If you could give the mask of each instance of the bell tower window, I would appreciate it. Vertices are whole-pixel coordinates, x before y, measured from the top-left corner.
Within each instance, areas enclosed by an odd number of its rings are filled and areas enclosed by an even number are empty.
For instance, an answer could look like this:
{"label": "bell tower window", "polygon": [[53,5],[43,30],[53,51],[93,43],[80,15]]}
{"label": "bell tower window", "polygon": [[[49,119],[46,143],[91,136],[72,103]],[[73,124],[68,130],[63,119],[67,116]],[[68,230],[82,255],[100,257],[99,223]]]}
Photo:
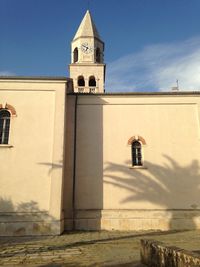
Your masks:
{"label": "bell tower window", "polygon": [[85,81],[83,76],[79,76],[78,79],[78,86],[83,86],[81,87],[85,86]]}
{"label": "bell tower window", "polygon": [[74,63],[78,62],[78,48],[76,47],[73,52],[73,59]]}
{"label": "bell tower window", "polygon": [[99,63],[100,63],[100,48],[97,48],[96,51],[96,62]]}
{"label": "bell tower window", "polygon": [[96,87],[96,81],[94,76],[91,76],[89,79],[89,88],[91,86],[92,87]]}

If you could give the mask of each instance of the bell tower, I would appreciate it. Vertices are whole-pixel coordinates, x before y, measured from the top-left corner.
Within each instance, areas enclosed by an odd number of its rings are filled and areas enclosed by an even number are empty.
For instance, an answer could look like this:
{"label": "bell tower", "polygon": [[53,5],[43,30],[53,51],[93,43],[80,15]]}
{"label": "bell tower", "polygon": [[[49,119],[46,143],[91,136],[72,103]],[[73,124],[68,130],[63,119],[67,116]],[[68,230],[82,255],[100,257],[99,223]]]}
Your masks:
{"label": "bell tower", "polygon": [[87,11],[73,39],[71,43],[71,63],[69,66],[69,70],[70,76],[73,80],[74,86],[74,92],[85,93],[104,93],[105,70],[104,57],[104,43],[101,39],[89,11]]}

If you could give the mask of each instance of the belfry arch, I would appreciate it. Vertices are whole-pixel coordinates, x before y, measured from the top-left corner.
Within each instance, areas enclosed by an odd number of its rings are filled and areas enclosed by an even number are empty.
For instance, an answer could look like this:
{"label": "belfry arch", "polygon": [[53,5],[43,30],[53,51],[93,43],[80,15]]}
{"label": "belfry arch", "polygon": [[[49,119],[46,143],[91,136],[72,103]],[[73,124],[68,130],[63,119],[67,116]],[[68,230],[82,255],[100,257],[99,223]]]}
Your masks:
{"label": "belfry arch", "polygon": [[89,87],[96,87],[96,80],[94,76],[90,76],[89,79]]}
{"label": "belfry arch", "polygon": [[76,47],[73,52],[73,61],[74,63],[78,62],[78,48]]}
{"label": "belfry arch", "polygon": [[83,75],[79,76],[77,82],[79,87],[80,86],[82,87],[85,86],[85,80],[83,76],[81,76]]}

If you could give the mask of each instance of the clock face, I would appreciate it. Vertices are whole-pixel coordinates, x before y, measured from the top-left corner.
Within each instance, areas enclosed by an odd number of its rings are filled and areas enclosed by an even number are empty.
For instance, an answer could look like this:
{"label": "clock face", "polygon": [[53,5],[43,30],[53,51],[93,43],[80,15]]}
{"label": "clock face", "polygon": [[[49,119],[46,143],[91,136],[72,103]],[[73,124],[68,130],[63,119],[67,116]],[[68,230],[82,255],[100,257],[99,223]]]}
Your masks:
{"label": "clock face", "polygon": [[81,46],[82,53],[83,52],[87,54],[92,53],[93,52],[93,48],[87,43],[82,43]]}

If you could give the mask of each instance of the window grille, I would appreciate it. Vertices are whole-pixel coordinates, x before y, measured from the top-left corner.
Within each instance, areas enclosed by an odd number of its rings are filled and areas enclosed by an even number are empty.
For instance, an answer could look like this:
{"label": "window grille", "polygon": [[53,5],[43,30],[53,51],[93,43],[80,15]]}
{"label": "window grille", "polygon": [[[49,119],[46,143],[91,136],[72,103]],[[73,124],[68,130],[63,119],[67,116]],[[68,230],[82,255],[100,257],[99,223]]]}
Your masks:
{"label": "window grille", "polygon": [[135,166],[142,166],[142,154],[141,145],[139,141],[134,141],[132,144],[132,165]]}
{"label": "window grille", "polygon": [[0,111],[0,144],[8,144],[9,138],[10,122],[10,112],[5,109],[1,110]]}

